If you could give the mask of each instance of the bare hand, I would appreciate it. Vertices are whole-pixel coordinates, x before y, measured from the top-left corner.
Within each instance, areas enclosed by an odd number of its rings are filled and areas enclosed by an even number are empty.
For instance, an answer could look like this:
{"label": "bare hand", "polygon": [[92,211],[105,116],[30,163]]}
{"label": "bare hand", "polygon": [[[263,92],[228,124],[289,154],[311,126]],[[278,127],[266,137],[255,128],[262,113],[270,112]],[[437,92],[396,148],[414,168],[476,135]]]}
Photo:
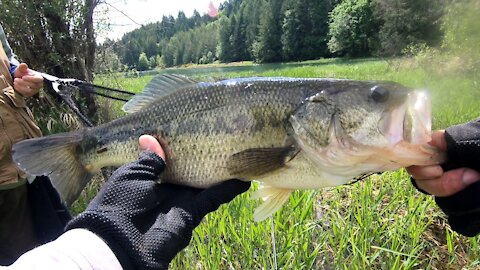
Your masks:
{"label": "bare hand", "polygon": [[[446,171],[444,171],[440,165],[433,165],[429,166],[412,166],[407,168],[407,171],[416,181],[417,186],[428,193],[436,196],[443,197],[450,196],[462,190],[471,184],[480,181],[480,173],[474,170],[467,168],[462,168]],[[446,152],[447,148],[447,143],[445,139],[445,131],[443,130],[432,132],[432,140],[430,144],[442,151]]]}
{"label": "bare hand", "polygon": [[15,71],[14,76],[14,89],[24,97],[30,97],[38,93],[43,86],[43,77],[37,72],[28,68],[28,65],[22,62]]}

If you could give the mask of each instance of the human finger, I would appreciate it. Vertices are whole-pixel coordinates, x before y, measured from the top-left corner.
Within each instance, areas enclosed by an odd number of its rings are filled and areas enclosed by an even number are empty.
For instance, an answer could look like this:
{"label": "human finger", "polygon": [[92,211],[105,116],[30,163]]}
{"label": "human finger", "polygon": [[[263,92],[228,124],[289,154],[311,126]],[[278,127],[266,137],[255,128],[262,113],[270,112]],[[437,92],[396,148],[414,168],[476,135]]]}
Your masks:
{"label": "human finger", "polygon": [[25,63],[21,63],[17,68],[14,73],[14,77],[16,78],[20,78],[28,74],[28,69],[29,71],[28,65]]}
{"label": "human finger", "polygon": [[443,171],[442,167],[439,165],[431,165],[429,166],[411,166],[406,168],[407,171],[414,179],[419,180],[432,179],[436,178],[441,177],[444,172]]}
{"label": "human finger", "polygon": [[27,82],[29,82],[35,84],[43,84],[44,79],[43,78],[42,76],[36,73],[31,75],[26,75],[21,78],[22,79]]}
{"label": "human finger", "polygon": [[416,184],[417,184],[419,188],[433,195],[441,197],[445,197],[450,196],[462,190],[471,184],[476,182],[480,180],[480,173],[474,170],[466,168],[462,168],[458,169],[452,170],[446,172],[441,176],[434,179],[416,180]]}
{"label": "human finger", "polygon": [[431,133],[432,140],[428,143],[431,145],[437,148],[442,151],[446,151],[447,149],[447,143],[445,137],[445,130],[438,130]]}
{"label": "human finger", "polygon": [[15,84],[23,86],[29,88],[39,89],[38,85],[39,86],[38,82],[30,80],[23,79],[25,78],[25,76],[22,78],[15,78],[14,83]]}
{"label": "human finger", "polygon": [[26,97],[30,97],[38,93],[38,92],[40,88],[36,87],[35,86],[28,83],[27,83],[21,79],[16,78],[14,81],[14,89],[23,96]]}

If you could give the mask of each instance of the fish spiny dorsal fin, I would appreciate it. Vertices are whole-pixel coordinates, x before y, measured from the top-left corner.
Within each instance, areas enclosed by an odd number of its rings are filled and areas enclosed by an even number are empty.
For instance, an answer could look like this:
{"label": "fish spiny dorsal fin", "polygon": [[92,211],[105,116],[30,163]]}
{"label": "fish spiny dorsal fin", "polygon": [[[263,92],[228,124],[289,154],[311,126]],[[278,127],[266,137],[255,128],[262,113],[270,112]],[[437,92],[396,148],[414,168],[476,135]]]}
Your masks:
{"label": "fish spiny dorsal fin", "polygon": [[266,187],[261,187],[256,191],[252,194],[251,199],[257,199],[262,198],[264,201],[260,206],[255,209],[254,216],[254,221],[258,222],[264,220],[280,209],[283,204],[288,200],[292,191],[291,189],[286,189],[273,187],[269,186],[264,186]]}
{"label": "fish spiny dorsal fin", "polygon": [[178,75],[165,74],[154,77],[144,88],[142,93],[136,95],[129,101],[123,106],[123,110],[128,113],[133,113],[139,111],[158,99],[168,95],[182,88],[198,83],[197,81],[188,78],[184,76]]}

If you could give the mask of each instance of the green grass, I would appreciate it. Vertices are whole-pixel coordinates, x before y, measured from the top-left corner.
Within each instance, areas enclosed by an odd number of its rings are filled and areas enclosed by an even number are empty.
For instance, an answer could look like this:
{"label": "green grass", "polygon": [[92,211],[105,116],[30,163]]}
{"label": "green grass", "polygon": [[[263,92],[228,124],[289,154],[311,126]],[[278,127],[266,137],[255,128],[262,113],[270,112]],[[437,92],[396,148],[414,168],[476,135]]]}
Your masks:
{"label": "green grass", "polygon": [[[275,257],[280,269],[478,269],[480,265],[479,238],[465,238],[452,231],[430,196],[422,195],[412,187],[404,169],[372,177],[356,184],[328,189],[295,192],[286,205],[274,215],[276,254],[272,250],[271,219],[257,223],[253,222],[253,210],[260,202],[249,199],[251,191],[240,196],[214,213],[208,215],[199,227],[195,230],[191,244],[175,258],[170,269],[272,269]],[[285,64],[268,65],[256,70],[229,68],[204,69],[200,68],[173,69],[166,72],[191,75],[198,80],[253,76],[326,77],[368,80],[393,80],[410,87],[429,89],[432,95],[434,127],[438,129],[469,120],[480,116],[480,91],[475,80],[458,74],[450,76],[433,72],[426,72],[406,59],[381,60],[369,59],[350,61],[338,59]],[[135,78],[118,78],[98,77],[96,83],[138,92],[153,76]],[[97,185],[91,186],[74,211],[81,211],[90,197],[96,193]],[[108,110],[119,110],[120,104],[108,104]],[[256,67],[249,62],[248,67]]]}

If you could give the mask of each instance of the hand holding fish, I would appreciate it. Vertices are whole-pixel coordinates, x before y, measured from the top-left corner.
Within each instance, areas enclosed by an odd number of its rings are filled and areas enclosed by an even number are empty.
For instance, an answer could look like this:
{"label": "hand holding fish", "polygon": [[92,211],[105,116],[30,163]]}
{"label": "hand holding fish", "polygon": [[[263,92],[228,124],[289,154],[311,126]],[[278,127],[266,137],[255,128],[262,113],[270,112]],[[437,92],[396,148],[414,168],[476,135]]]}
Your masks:
{"label": "hand holding fish", "polygon": [[480,233],[480,202],[478,198],[480,191],[480,119],[478,119],[467,123],[450,127],[445,130],[433,132],[432,137],[431,145],[446,153],[447,161],[440,166],[436,165],[430,166],[412,166],[406,169],[412,175],[414,183],[422,191],[436,196],[435,201],[448,217],[449,223],[452,229],[466,236],[474,236]]}
{"label": "hand holding fish", "polygon": [[[475,170],[467,168],[460,168],[446,171],[439,165],[430,165],[428,166],[411,166],[407,168],[407,170],[415,180],[418,188],[432,195],[443,197],[450,196],[462,190],[473,183],[480,181],[480,173]],[[432,140],[430,144],[444,152],[447,152],[447,142],[445,138],[445,130],[441,130],[432,133]]]}
{"label": "hand holding fish", "polygon": [[139,159],[118,169],[88,206],[87,210],[72,220],[67,226],[67,230],[82,228],[93,232],[104,240],[115,254],[124,269],[167,269],[170,262],[178,252],[189,244],[193,230],[200,222],[205,215],[217,209],[221,204],[229,202],[239,194],[245,192],[250,187],[250,183],[237,180],[226,181],[207,189],[200,189],[168,184],[158,184],[158,176],[165,168],[165,155],[159,143],[151,136],[141,136],[139,140],[141,150],[148,150],[141,153]]}
{"label": "hand holding fish", "polygon": [[43,77],[37,72],[33,70],[29,69],[28,65],[22,62],[15,71],[14,76],[14,89],[24,97],[30,97],[38,93],[43,86]]}

